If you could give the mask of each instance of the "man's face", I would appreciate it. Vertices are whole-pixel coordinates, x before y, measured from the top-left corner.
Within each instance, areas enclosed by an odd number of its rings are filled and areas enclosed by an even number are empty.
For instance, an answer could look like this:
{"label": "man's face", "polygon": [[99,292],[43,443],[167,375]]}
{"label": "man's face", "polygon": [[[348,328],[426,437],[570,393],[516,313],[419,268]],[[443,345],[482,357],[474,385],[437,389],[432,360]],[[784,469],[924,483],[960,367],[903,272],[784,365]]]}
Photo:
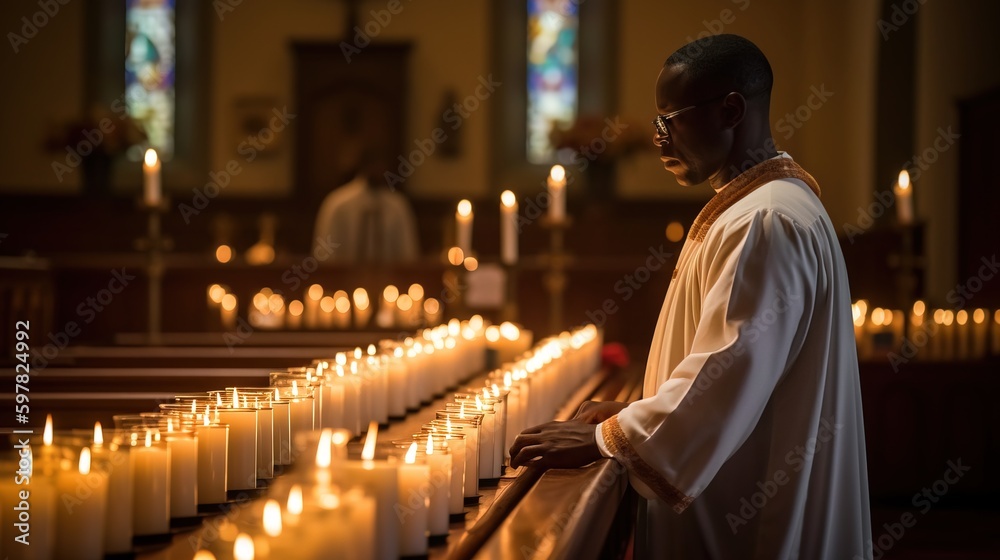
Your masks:
{"label": "man's face", "polygon": [[653,141],[660,149],[661,160],[665,168],[674,174],[679,184],[687,186],[701,184],[724,167],[727,155],[732,144],[732,131],[723,125],[721,110],[722,101],[705,102],[728,92],[722,91],[708,91],[709,87],[692,83],[685,75],[683,64],[667,65],[660,71],[655,90],[655,101],[658,114],[665,114],[694,105],[699,106],[668,120],[669,142],[657,133]]}

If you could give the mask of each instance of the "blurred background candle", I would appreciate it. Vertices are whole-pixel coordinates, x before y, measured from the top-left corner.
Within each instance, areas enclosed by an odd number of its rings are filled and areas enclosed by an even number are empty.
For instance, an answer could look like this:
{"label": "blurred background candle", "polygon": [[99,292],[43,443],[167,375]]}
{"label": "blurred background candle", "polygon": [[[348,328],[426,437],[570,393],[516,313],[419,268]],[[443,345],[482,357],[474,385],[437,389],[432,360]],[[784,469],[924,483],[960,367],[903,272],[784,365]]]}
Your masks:
{"label": "blurred background candle", "polygon": [[334,327],[343,330],[347,330],[351,328],[351,304],[346,292],[342,290],[338,290],[334,296],[334,304],[333,321]]}
{"label": "blurred background candle", "polygon": [[223,296],[220,306],[221,319],[222,325],[224,330],[231,330],[235,329],[237,317],[237,312],[238,302],[236,296],[230,293]]}
{"label": "blurred background candle", "polygon": [[169,534],[170,504],[170,453],[165,442],[154,440],[152,431],[146,430],[142,439],[137,439],[131,451],[131,456],[134,462],[133,512],[134,532],[137,536]]}
{"label": "blurred background candle", "polygon": [[289,329],[301,329],[303,321],[304,305],[300,300],[291,300],[287,307],[287,314],[285,320],[285,326]]}
{"label": "blurred background candle", "polygon": [[518,210],[518,205],[516,197],[512,191],[506,189],[501,196],[501,260],[504,264],[511,265],[516,264],[518,257],[518,230],[517,226]]}
{"label": "blurred background candle", "polygon": [[396,301],[399,295],[398,288],[393,285],[389,285],[384,288],[376,321],[377,325],[382,328],[391,328],[395,323],[395,309]]}
{"label": "blurred background candle", "polygon": [[316,329],[321,326],[320,313],[320,303],[324,296],[324,290],[321,284],[314,284],[309,286],[306,294],[304,308],[304,315],[303,322],[306,329]]}
{"label": "blurred background candle", "polygon": [[980,308],[973,310],[972,317],[972,357],[975,359],[981,359],[985,357],[987,352],[988,322],[988,310]]}
{"label": "blurred background candle", "polygon": [[566,218],[566,184],[565,169],[560,165],[555,165],[551,168],[547,183],[549,198],[549,205],[548,218],[554,222],[563,222]]}
{"label": "blurred background candle", "polygon": [[57,558],[70,558],[82,560],[100,560],[105,556],[104,544],[108,479],[100,473],[91,471],[91,448],[84,447],[80,452],[77,468],[61,471],[58,476],[57,486],[61,502],[57,508],[57,519],[58,537],[55,541],[55,554]]}
{"label": "blurred background candle", "polygon": [[372,306],[367,291],[360,287],[355,289],[352,295],[354,303],[354,324],[357,329],[362,330],[368,327],[372,314]]}
{"label": "blurred background candle", "polygon": [[897,217],[900,225],[908,225],[912,224],[914,218],[913,203],[913,191],[908,172],[905,170],[900,171],[896,185],[894,187],[895,201],[897,208]]}
{"label": "blurred background candle", "polygon": [[159,206],[162,198],[162,193],[161,178],[160,174],[161,166],[157,153],[154,148],[150,148],[145,151],[143,166],[143,185],[144,203],[148,206],[152,207]]}
{"label": "blurred background candle", "polygon": [[456,245],[461,248],[465,255],[472,255],[472,237],[473,213],[471,201],[464,199],[458,203],[456,214]]}

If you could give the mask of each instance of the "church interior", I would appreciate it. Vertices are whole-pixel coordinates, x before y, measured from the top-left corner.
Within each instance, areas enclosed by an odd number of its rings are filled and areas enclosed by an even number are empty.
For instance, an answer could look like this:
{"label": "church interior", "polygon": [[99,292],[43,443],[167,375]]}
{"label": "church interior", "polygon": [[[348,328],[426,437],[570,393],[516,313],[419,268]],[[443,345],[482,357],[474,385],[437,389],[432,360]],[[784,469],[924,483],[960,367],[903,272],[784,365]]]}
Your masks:
{"label": "church interior", "polygon": [[[505,453],[520,429],[572,416],[582,401],[638,400],[654,327],[690,226],[714,193],[708,185],[684,186],[664,169],[653,141],[654,84],[668,54],[690,41],[723,33],[741,34],[761,47],[774,71],[769,120],[776,149],[788,153],[817,180],[848,269],[863,408],[873,541],[856,558],[996,558],[1000,550],[1000,412],[988,402],[1000,389],[1000,240],[992,221],[1000,215],[1000,183],[989,163],[1000,148],[999,3],[989,0],[714,0],[694,2],[641,0],[269,0],[19,0],[0,3],[3,86],[0,90],[0,328],[4,369],[0,503],[0,553],[15,558],[103,557],[168,558],[323,558],[331,546],[346,558],[422,556],[434,558],[631,558],[635,500],[627,478],[607,461],[563,475],[507,468]],[[451,479],[397,522],[377,478],[398,464],[400,497],[413,477],[448,473]],[[31,512],[32,554],[18,548],[18,441],[32,440],[38,491]],[[103,476],[94,486],[101,504],[71,491],[77,468]],[[220,498],[208,448],[226,424]],[[734,504],[733,513],[747,519],[766,507],[766,493]],[[250,484],[236,482],[245,460],[239,437],[249,437]],[[156,450],[169,450],[169,468],[156,469]],[[123,451],[131,469],[107,467]],[[95,442],[98,421],[112,446]],[[242,412],[258,421],[245,436]],[[77,515],[60,505],[75,494]]]}

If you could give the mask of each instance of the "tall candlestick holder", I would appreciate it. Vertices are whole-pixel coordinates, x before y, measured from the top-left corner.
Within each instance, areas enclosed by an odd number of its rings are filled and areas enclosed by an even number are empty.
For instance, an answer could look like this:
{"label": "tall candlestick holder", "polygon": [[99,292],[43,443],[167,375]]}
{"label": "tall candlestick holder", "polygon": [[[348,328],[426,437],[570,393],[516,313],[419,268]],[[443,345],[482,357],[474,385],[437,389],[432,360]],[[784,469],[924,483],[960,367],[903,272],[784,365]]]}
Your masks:
{"label": "tall candlestick holder", "polygon": [[564,234],[570,227],[572,222],[568,217],[561,220],[553,220],[546,216],[540,222],[541,226],[549,231],[550,245],[548,260],[548,269],[544,277],[544,284],[549,296],[549,326],[550,334],[556,334],[563,328],[564,302],[567,280],[566,270],[570,255],[564,250]]}
{"label": "tall candlestick holder", "polygon": [[146,263],[146,271],[148,280],[147,343],[151,345],[161,345],[162,281],[165,267],[164,258],[164,253],[172,249],[173,241],[162,235],[161,218],[170,208],[169,202],[165,197],[158,204],[152,205],[139,198],[138,208],[147,214],[147,233],[145,237],[137,238],[134,243],[137,250],[145,252],[147,256]]}

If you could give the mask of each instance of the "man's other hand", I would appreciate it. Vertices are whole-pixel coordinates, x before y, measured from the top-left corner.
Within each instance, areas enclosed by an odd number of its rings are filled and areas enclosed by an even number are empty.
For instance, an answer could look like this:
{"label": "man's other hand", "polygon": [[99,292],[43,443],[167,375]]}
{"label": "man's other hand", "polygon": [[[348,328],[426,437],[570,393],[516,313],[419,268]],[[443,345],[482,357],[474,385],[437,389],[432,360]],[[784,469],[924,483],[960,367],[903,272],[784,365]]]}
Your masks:
{"label": "man's other hand", "polygon": [[592,463],[602,457],[596,441],[594,425],[571,420],[564,422],[554,421],[524,430],[516,439],[510,450],[511,464],[513,468],[528,464],[542,468],[576,468]]}
{"label": "man's other hand", "polygon": [[608,419],[617,414],[629,404],[613,401],[604,402],[584,401],[581,405],[572,420],[590,424],[598,424]]}

